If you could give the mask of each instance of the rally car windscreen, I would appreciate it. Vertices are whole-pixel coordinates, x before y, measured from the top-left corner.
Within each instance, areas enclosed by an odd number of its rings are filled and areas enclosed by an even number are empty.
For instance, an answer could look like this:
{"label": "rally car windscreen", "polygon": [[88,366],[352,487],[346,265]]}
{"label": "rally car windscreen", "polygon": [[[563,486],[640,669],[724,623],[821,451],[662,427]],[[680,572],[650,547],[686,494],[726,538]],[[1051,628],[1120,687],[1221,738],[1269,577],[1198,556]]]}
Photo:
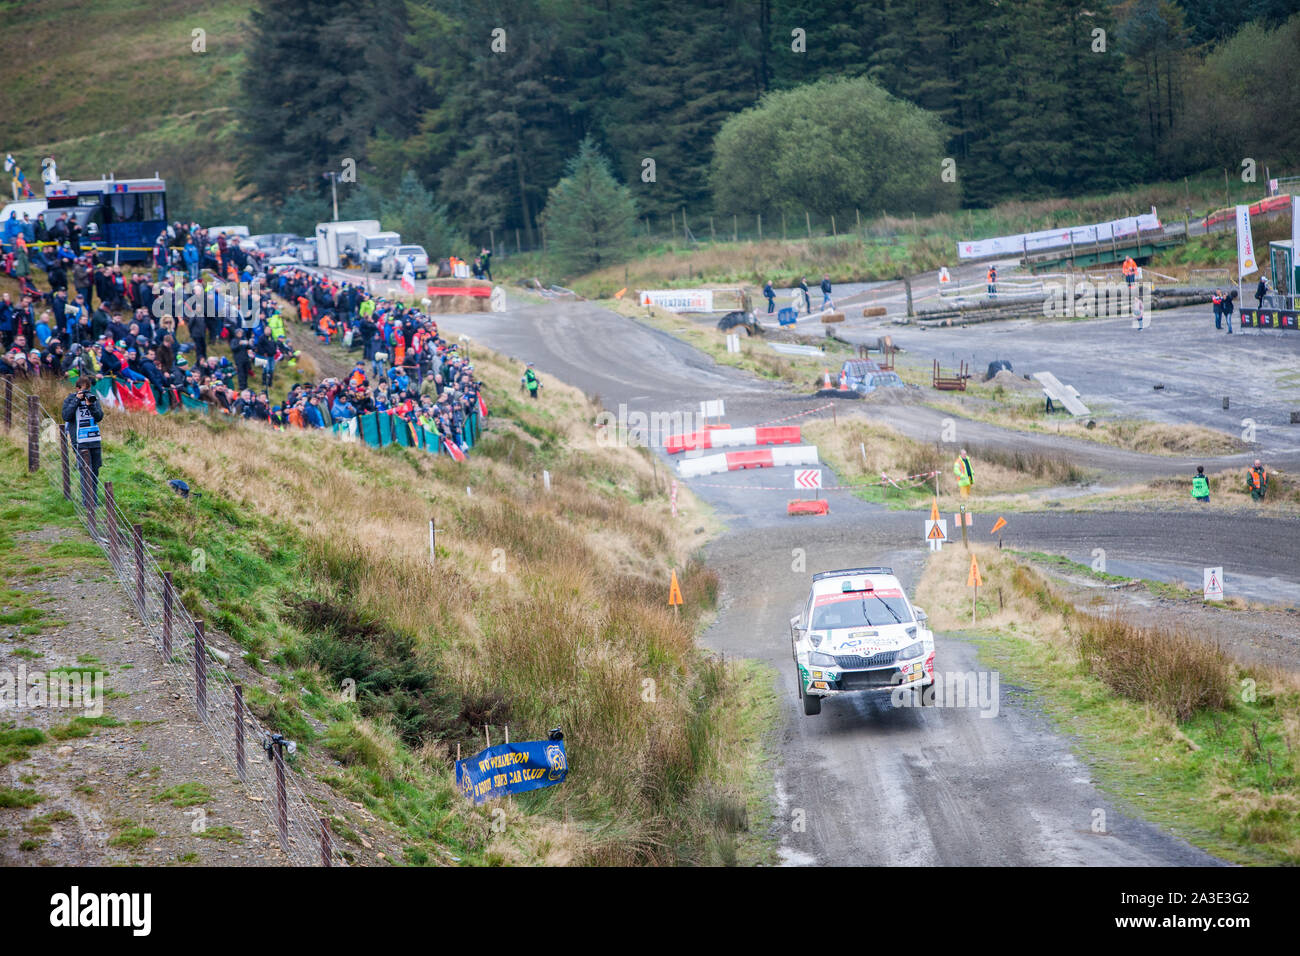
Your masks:
{"label": "rally car windscreen", "polygon": [[843,599],[813,608],[812,630],[866,626],[875,627],[912,622],[911,611],[903,597],[883,597],[867,592],[860,592],[851,599]]}

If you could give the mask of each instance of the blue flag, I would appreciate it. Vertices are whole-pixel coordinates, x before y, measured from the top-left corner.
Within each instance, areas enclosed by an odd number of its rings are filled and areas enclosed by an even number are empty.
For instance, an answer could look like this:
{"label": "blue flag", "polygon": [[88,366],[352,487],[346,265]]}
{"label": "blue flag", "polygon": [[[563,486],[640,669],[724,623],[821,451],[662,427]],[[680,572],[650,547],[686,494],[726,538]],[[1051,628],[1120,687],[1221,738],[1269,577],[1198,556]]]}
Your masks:
{"label": "blue flag", "polygon": [[497,797],[551,786],[563,781],[567,775],[567,759],[564,742],[547,740],[502,744],[490,747],[469,758],[456,762],[456,780],[458,788],[467,798],[478,804]]}

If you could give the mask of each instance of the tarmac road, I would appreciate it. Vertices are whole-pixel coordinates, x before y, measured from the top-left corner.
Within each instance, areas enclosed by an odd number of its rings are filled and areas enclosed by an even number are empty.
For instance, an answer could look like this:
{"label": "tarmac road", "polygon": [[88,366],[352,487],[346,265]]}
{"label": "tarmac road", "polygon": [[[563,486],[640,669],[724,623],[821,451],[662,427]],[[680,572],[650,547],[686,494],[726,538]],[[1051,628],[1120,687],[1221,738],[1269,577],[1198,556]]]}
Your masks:
{"label": "tarmac road", "polygon": [[[776,666],[788,707],[776,788],[783,854],[789,863],[872,864],[1185,865],[1213,862],[1212,858],[1158,827],[1125,816],[1100,794],[1068,746],[1022,698],[1001,686],[996,716],[983,717],[977,708],[895,709],[885,701],[860,697],[828,702],[818,718],[803,717],[794,685],[788,622],[807,593],[809,574],[820,569],[880,563],[893,565],[911,590],[921,565],[921,513],[898,513],[840,494],[832,499],[833,518],[790,520],[783,511],[789,493],[755,490],[763,486],[791,488],[790,468],[727,473],[687,482],[725,520],[728,530],[707,547],[707,560],[721,575],[720,614],[704,641],[718,651],[763,659]],[[605,408],[648,413],[694,412],[700,400],[724,398],[728,421],[740,425],[770,421],[822,403],[723,366],[672,337],[587,302],[517,306],[507,313],[440,316],[444,334],[462,334],[601,398]],[[1300,595],[1300,568],[1294,560],[1299,523],[1191,513],[1007,513],[1007,546],[1061,552],[1086,561],[1094,548],[1105,548],[1108,561],[1199,580],[1202,567],[1212,564],[1248,569],[1261,593]],[[939,636],[939,671],[977,671],[973,648],[963,641]],[[1095,810],[1106,810],[1108,834],[1092,833]],[[805,549],[806,571],[792,571],[793,548]]]}

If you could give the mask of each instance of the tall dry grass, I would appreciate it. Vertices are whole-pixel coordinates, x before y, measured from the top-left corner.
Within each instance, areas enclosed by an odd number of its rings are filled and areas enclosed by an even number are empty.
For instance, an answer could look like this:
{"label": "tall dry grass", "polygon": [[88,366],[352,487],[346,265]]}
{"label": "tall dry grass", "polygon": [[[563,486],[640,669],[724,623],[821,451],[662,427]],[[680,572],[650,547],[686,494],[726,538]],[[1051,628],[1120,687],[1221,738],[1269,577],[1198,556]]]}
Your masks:
{"label": "tall dry grass", "polygon": [[[717,595],[717,576],[690,560],[701,512],[689,493],[679,496],[680,519],[673,523],[662,475],[657,487],[648,458],[632,449],[603,447],[594,438],[595,410],[584,396],[548,381],[546,407],[513,410],[515,370],[493,357],[476,351],[475,365],[488,383],[488,403],[516,417],[498,419],[465,465],[400,447],[377,450],[310,431],[274,432],[263,425],[201,416],[108,414],[104,427],[109,442],[146,450],[159,479],[179,476],[200,493],[228,498],[235,513],[248,511],[300,542],[304,558],[299,592],[286,597],[285,618],[295,620],[290,602],[317,600],[381,623],[382,636],[361,637],[383,661],[406,646],[463,700],[460,718],[472,726],[495,718],[474,714],[474,702],[499,701],[514,739],[536,738],[559,725],[569,741],[570,778],[534,801],[549,817],[567,816],[588,826],[565,828],[562,858],[588,862],[669,863],[706,861],[734,813],[707,785],[717,759],[706,697],[721,679],[692,640],[696,623]],[[385,716],[362,717],[332,727],[324,743],[341,759],[390,775],[397,773],[403,733],[459,727],[454,706],[415,687]],[[676,614],[667,603],[668,569],[676,566],[687,604]],[[431,740],[418,751],[450,777],[450,753]],[[429,562],[429,518],[439,529],[436,567]],[[553,474],[549,493],[539,481],[543,466]],[[409,676],[420,686],[434,680],[418,669]],[[325,657],[341,649],[322,644]]]}

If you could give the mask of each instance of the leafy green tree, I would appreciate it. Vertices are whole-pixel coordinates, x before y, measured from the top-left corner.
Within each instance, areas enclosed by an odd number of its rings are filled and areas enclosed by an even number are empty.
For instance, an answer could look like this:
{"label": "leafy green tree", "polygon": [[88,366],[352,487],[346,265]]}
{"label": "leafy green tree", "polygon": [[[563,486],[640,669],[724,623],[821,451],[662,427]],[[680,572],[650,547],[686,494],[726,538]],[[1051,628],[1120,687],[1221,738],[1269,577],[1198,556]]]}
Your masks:
{"label": "leafy green tree", "polygon": [[1300,166],[1300,111],[1295,105],[1296,90],[1300,88],[1300,13],[1273,30],[1260,23],[1248,24],[1191,68],[1187,82],[1186,106],[1179,117],[1170,144],[1170,156],[1182,165],[1170,165],[1171,174],[1200,171],[1206,168],[1227,168],[1239,174],[1243,157],[1254,158],[1262,187],[1266,165],[1274,171]]}
{"label": "leafy green tree", "polygon": [[961,197],[958,185],[941,180],[946,130],[934,116],[890,94],[867,78],[831,79],[766,95],[758,105],[727,120],[715,140],[711,182],[719,211],[751,213],[809,211],[821,216],[859,209],[928,212],[957,206]]}
{"label": "leafy green tree", "polygon": [[625,255],[630,244],[637,216],[636,207],[629,189],[614,178],[609,164],[589,136],[583,140],[576,155],[568,163],[565,176],[550,190],[546,206],[540,218],[546,229],[549,250],[564,261],[566,271],[576,272],[599,268],[617,261]]}

